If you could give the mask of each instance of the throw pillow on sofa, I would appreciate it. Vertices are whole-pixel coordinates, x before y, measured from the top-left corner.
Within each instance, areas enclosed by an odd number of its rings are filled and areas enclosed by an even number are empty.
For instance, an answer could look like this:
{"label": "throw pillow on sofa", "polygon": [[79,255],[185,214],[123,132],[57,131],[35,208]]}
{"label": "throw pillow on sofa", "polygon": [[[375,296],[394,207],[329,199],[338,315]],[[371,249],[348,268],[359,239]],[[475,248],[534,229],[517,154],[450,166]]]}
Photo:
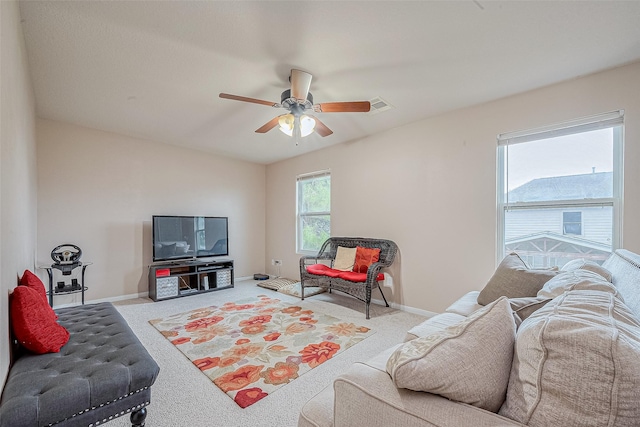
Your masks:
{"label": "throw pillow on sofa", "polygon": [[640,406],[638,402],[638,385],[640,381],[640,322],[622,301],[609,292],[578,290],[565,293],[537,311],[524,321],[518,330],[512,367],[506,399],[499,414],[532,427],[552,426],[575,427],[618,426],[637,426],[640,419]]}
{"label": "throw pillow on sofa", "polygon": [[559,272],[547,269],[530,269],[524,261],[515,253],[511,253],[504,258],[487,284],[480,293],[477,300],[479,304],[486,305],[502,296],[510,298],[535,297],[544,284]]}
{"label": "throw pillow on sofa", "polygon": [[585,270],[591,271],[600,275],[609,282],[612,282],[612,275],[610,271],[594,262],[590,261],[580,258],[567,262],[559,271],[572,271],[580,269]]}
{"label": "throw pillow on sofa", "polygon": [[514,314],[517,318],[515,319],[518,326],[527,318],[532,314],[539,309],[543,307],[552,300],[551,298],[539,297],[524,297],[522,298],[515,298],[509,299],[509,302]]}
{"label": "throw pillow on sofa", "polygon": [[501,298],[473,313],[459,322],[426,336],[409,341],[393,352],[387,363],[386,368],[396,387],[428,392],[494,412],[498,410],[504,401],[511,367],[516,328],[508,298]]}
{"label": "throw pillow on sofa", "polygon": [[609,292],[622,299],[614,285],[609,282],[602,276],[592,271],[580,269],[561,272],[544,284],[542,288],[537,295],[539,297],[552,299],[566,292],[574,290],[596,290],[605,292]]}
{"label": "throw pillow on sofa", "polygon": [[26,286],[17,286],[10,295],[10,315],[13,332],[20,345],[34,353],[39,354],[59,352],[61,347],[69,341],[69,333],[63,326],[59,325],[50,313],[51,309],[36,291]]}

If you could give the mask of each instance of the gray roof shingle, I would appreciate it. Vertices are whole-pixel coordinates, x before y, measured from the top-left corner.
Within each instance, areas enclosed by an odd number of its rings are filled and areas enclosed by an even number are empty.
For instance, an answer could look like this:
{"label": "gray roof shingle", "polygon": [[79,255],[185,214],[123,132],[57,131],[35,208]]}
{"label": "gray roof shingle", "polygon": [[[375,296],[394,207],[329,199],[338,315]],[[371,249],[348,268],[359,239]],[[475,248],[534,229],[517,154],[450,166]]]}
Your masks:
{"label": "gray roof shingle", "polygon": [[530,202],[583,199],[604,198],[609,198],[613,197],[613,172],[599,172],[597,173],[540,178],[532,180],[514,189],[508,193],[508,201],[512,203],[521,202]]}

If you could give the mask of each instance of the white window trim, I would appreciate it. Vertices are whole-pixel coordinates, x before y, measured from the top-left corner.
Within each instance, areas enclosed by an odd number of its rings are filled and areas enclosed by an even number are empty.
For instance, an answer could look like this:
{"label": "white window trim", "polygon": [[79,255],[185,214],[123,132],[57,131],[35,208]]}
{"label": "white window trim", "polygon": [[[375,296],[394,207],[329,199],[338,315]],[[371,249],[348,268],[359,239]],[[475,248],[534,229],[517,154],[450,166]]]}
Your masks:
{"label": "white window trim", "polygon": [[[624,174],[624,109],[610,112],[528,130],[505,133],[497,135],[497,178],[496,189],[497,203],[496,266],[500,263],[506,254],[504,250],[505,222],[504,213],[508,210],[553,207],[609,206],[613,207],[613,231],[612,251],[622,247],[622,241]],[[594,130],[603,128],[614,128],[613,149],[613,198],[585,200],[579,202],[571,201],[524,202],[516,203],[511,203],[503,197],[506,193],[507,174],[505,156],[510,145]],[[620,135],[615,134],[622,131]]]}
{"label": "white window trim", "polygon": [[[306,216],[329,215],[331,218],[331,211],[321,211],[309,213],[301,213],[301,200],[299,192],[299,182],[307,179],[320,178],[326,176],[331,176],[331,169],[326,169],[309,173],[297,175],[296,178],[296,222],[295,226],[296,234],[296,254],[301,255],[317,255],[317,251],[303,250],[301,249],[302,245],[301,220],[302,217]],[[330,236],[331,234],[331,221],[330,223]]]}

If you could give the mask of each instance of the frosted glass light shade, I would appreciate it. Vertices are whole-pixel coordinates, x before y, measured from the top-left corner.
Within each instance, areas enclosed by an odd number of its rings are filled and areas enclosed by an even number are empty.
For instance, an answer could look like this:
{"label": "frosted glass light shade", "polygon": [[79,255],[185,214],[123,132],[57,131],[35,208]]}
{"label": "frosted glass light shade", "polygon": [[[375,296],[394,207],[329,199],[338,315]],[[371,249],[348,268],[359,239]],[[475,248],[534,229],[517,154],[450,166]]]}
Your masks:
{"label": "frosted glass light shade", "polygon": [[312,133],[314,130],[316,123],[314,119],[306,115],[302,115],[300,118],[301,136],[305,137]]}
{"label": "frosted glass light shade", "polygon": [[[293,133],[296,121],[293,114],[286,114],[280,116],[278,121],[280,126],[279,128],[281,131],[289,136],[293,136]],[[300,136],[305,137],[313,132],[316,124],[315,120],[313,118],[306,115],[301,115],[299,123],[300,129]]]}
{"label": "frosted glass light shade", "polygon": [[279,128],[281,131],[289,136],[293,135],[294,122],[294,118],[293,114],[287,114],[279,116],[279,121],[278,121],[280,126]]}

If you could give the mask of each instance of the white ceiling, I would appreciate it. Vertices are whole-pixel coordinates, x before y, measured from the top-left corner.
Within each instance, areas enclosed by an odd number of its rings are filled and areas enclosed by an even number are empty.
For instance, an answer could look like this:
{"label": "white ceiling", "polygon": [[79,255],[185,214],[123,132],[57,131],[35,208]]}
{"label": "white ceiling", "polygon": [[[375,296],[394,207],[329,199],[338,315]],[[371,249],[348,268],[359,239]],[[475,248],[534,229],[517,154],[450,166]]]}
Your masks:
{"label": "white ceiling", "polygon": [[[594,1],[536,2],[479,0],[438,2],[432,1],[165,1],[21,1],[20,6],[38,116],[267,164],[349,140],[357,139],[433,115],[506,96],[640,60],[640,1]],[[281,91],[289,88],[288,77],[291,67],[309,71],[314,77],[310,88],[315,102],[358,101],[381,97],[395,108],[375,114],[357,113],[326,113],[317,115],[335,133],[325,138],[313,133],[296,147],[292,139],[275,129],[264,135],[253,131],[285,110],[218,98],[220,91],[279,103]]]}

